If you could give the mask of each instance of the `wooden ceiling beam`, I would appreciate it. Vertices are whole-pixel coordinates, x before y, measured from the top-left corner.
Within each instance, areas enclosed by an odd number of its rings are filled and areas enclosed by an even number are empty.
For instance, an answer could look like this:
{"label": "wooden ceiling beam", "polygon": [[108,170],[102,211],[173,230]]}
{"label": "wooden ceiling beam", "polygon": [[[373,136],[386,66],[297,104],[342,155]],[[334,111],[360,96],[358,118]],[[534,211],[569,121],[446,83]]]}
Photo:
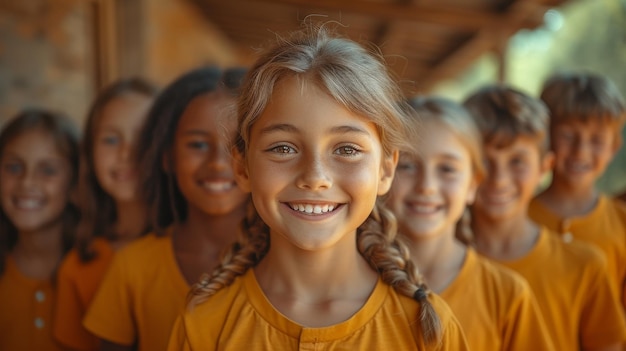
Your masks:
{"label": "wooden ceiling beam", "polygon": [[414,21],[435,24],[453,28],[460,30],[473,31],[483,28],[485,24],[497,22],[500,16],[497,14],[454,7],[438,5],[430,3],[392,3],[349,0],[338,1],[334,0],[262,0],[267,3],[296,6],[309,9],[316,9],[328,11],[337,11],[371,16],[391,21],[401,20],[406,21]]}
{"label": "wooden ceiling beam", "polygon": [[481,55],[494,50],[518,31],[523,28],[536,27],[542,23],[543,15],[548,8],[538,3],[543,1],[538,1],[535,3],[525,0],[519,0],[510,6],[506,14],[502,15],[498,21],[478,31],[475,35],[433,67],[428,74],[420,78],[418,83],[422,90],[429,90],[435,84],[443,80],[452,78],[465,69]]}

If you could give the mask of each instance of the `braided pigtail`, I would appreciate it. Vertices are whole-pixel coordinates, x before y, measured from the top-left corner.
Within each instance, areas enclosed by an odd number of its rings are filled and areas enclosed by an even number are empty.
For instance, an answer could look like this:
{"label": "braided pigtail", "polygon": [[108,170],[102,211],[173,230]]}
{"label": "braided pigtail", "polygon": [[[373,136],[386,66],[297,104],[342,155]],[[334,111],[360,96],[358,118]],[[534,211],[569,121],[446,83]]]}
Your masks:
{"label": "braided pigtail", "polygon": [[201,303],[221,289],[231,284],[237,276],[243,275],[248,269],[255,266],[265,255],[269,248],[269,229],[259,216],[250,200],[247,210],[246,217],[242,220],[239,238],[224,255],[219,266],[210,274],[206,273],[201,277],[199,282],[193,285],[187,297],[189,309]]}
{"label": "braided pigtail", "polygon": [[419,317],[424,339],[427,344],[435,344],[440,342],[442,331],[441,323],[436,312],[428,299],[431,292],[426,285],[415,264],[411,261],[408,246],[396,239],[397,227],[397,222],[394,215],[378,201],[368,219],[358,228],[357,243],[359,251],[373,269],[379,272],[383,280],[401,294],[417,300],[420,304],[420,313]]}
{"label": "braided pigtail", "polygon": [[471,214],[470,209],[466,207],[463,214],[460,219],[456,222],[455,235],[456,239],[462,243],[467,246],[474,246],[474,237],[473,232],[471,228]]}

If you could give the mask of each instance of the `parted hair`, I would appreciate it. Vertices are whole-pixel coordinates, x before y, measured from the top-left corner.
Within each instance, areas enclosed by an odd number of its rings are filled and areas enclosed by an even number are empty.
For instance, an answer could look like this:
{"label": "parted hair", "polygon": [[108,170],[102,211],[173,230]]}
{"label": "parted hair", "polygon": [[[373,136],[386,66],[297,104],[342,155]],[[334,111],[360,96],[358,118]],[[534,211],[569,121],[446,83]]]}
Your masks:
{"label": "parted hair", "polygon": [[[71,184],[73,188],[78,181],[79,155],[79,130],[73,121],[61,114],[41,109],[29,109],[19,113],[8,122],[0,132],[0,159],[3,155],[6,146],[16,138],[25,133],[34,130],[42,130],[53,136],[56,141],[57,150],[66,158],[70,166],[72,174]],[[17,244],[18,236],[18,230],[12,223],[2,208],[0,206],[0,276],[4,270],[6,257]],[[62,245],[64,254],[73,247],[76,233],[76,228],[80,215],[78,206],[69,200],[63,213],[63,226]]]}
{"label": "parted hair", "polygon": [[[486,174],[481,135],[478,127],[468,111],[460,104],[450,99],[437,96],[415,96],[408,100],[409,105],[411,106],[415,123],[430,121],[436,122],[438,127],[445,128],[454,134],[467,150],[470,156],[473,178],[478,184],[483,180]],[[470,211],[466,208],[461,218],[457,221],[455,235],[458,240],[467,245],[473,244],[473,234],[471,230],[471,223]]]}
{"label": "parted hair", "polygon": [[471,114],[480,130],[484,144],[500,148],[509,147],[518,137],[528,137],[536,140],[542,155],[549,150],[549,136],[548,132],[549,112],[545,104],[540,100],[510,86],[498,84],[483,87],[469,96],[463,103]]}
{"label": "parted hair", "polygon": [[[264,51],[246,76],[238,103],[238,132],[233,150],[245,159],[252,127],[271,99],[276,83],[288,77],[297,76],[301,82],[315,84],[351,112],[368,119],[376,125],[385,154],[391,156],[395,151],[410,148],[410,134],[413,129],[407,118],[405,110],[397,101],[403,101],[398,87],[388,72],[380,54],[335,34],[327,26],[315,27],[311,25],[284,38],[278,38],[275,44]],[[408,248],[396,239],[397,223],[395,216],[378,200],[370,215],[357,230],[357,247],[360,253],[373,269],[379,273],[383,280],[402,294],[420,302],[420,323],[426,343],[437,343],[441,337],[441,323],[428,298],[430,293],[415,265],[410,261]],[[270,245],[269,229],[251,204],[241,226],[240,238],[229,250],[218,267],[193,287],[189,295],[189,308],[197,305],[233,282],[235,278],[256,265],[266,254]]]}
{"label": "parted hair", "polygon": [[168,226],[183,221],[187,215],[187,202],[179,188],[174,174],[164,166],[164,162],[169,163],[171,168],[171,151],[178,123],[188,105],[197,97],[205,93],[222,93],[231,96],[236,96],[239,90],[241,82],[247,70],[243,67],[236,67],[225,69],[215,66],[207,66],[194,69],[183,74],[168,85],[159,95],[149,111],[139,139],[137,154],[140,161],[140,176],[143,196],[149,207],[149,218],[152,228],[157,235],[164,235]]}
{"label": "parted hair", "polygon": [[576,73],[558,73],[547,79],[542,89],[541,98],[547,106],[550,112],[550,126],[569,121],[580,121],[584,122],[595,121],[615,126],[617,133],[618,140],[622,141],[620,131],[626,119],[626,103],[622,94],[614,83],[608,77],[597,74],[584,72]]}
{"label": "parted hair", "polygon": [[102,112],[107,105],[114,100],[124,95],[133,93],[153,98],[158,92],[158,88],[150,82],[142,78],[136,77],[131,77],[116,81],[107,86],[98,94],[89,111],[85,125],[84,136],[81,147],[81,165],[79,185],[79,198],[81,209],[81,219],[78,226],[76,247],[80,261],[87,262],[95,258],[96,253],[91,246],[95,237],[102,237],[112,241],[115,237],[112,227],[118,218],[114,199],[103,189],[98,180],[95,171],[95,165],[94,152],[97,130],[101,120]]}

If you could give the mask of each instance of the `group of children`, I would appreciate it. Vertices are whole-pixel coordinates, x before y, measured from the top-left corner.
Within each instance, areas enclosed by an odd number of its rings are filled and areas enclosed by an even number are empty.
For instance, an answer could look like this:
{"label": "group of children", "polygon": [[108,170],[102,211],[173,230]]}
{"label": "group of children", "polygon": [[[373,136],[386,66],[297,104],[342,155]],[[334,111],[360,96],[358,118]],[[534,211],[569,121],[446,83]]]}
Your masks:
{"label": "group of children", "polygon": [[[280,39],[264,51],[250,69],[205,67],[186,73],[160,91],[144,80],[122,80],[103,90],[91,107],[80,144],[78,131],[67,118],[44,110],[27,110],[6,123],[0,133],[0,350],[313,350],[358,349],[477,350],[620,350],[626,345],[626,204],[599,193],[594,184],[621,145],[621,130],[626,118],[626,103],[608,78],[587,74],[558,75],[547,82],[539,99],[505,85],[486,86],[461,103],[435,96],[404,97],[380,55],[325,28],[308,28]],[[551,183],[537,196],[536,189],[549,171]]]}

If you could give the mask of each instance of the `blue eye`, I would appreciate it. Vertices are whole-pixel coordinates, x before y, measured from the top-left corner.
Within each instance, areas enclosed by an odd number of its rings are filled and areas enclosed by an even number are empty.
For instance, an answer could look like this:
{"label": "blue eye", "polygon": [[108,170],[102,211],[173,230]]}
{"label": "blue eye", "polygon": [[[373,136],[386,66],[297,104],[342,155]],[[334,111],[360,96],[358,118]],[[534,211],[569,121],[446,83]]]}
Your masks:
{"label": "blue eye", "polygon": [[104,136],[106,137],[102,138],[102,142],[107,145],[116,145],[120,142],[120,138],[116,136]]}

